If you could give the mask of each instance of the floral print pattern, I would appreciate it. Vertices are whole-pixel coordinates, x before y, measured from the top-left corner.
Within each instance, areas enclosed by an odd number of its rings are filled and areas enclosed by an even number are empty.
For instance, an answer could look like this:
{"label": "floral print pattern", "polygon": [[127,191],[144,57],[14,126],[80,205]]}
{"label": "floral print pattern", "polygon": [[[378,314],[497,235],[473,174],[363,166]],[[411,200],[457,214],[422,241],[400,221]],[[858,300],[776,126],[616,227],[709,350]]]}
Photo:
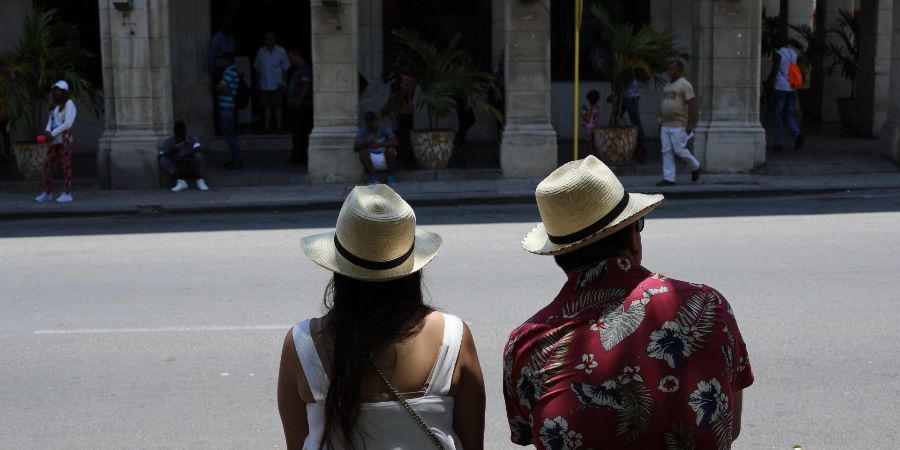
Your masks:
{"label": "floral print pattern", "polygon": [[504,392],[512,442],[544,449],[595,448],[672,449],[729,448],[733,417],[733,393],[752,384],[753,376],[746,349],[728,302],[716,290],[704,285],[687,283],[650,272],[628,258],[612,258],[572,271],[556,299],[511,333],[504,352]]}
{"label": "floral print pattern", "polygon": [[594,354],[582,354],[582,363],[575,366],[575,370],[584,370],[586,374],[590,374],[594,368],[598,367],[598,363],[594,360]]}
{"label": "floral print pattern", "polygon": [[658,389],[662,392],[668,393],[672,393],[678,391],[680,384],[680,380],[676,377],[672,375],[667,375],[661,379],[659,385]]}
{"label": "floral print pattern", "polygon": [[552,419],[545,419],[542,427],[539,433],[540,440],[544,449],[559,450],[573,450],[582,446],[582,434],[569,429],[568,421],[559,416]]}

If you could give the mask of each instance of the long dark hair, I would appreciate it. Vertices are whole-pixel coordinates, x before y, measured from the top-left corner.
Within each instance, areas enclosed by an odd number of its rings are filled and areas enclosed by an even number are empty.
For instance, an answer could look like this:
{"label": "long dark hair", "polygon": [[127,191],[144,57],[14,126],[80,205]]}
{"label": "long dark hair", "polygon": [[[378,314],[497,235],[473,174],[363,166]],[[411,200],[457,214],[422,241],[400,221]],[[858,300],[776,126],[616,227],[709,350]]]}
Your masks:
{"label": "long dark hair", "polygon": [[[371,282],[356,280],[336,273],[326,288],[325,297],[325,306],[328,312],[325,331],[333,340],[333,352],[327,356],[333,361],[333,370],[325,402],[325,429],[320,447],[334,447],[334,441],[340,442],[344,447],[353,449],[352,439],[361,408],[362,398],[361,386],[371,357],[391,344],[418,332],[422,327],[424,318],[433,309],[424,303],[420,271],[402,278],[386,282]],[[335,433],[340,433],[336,440]]]}

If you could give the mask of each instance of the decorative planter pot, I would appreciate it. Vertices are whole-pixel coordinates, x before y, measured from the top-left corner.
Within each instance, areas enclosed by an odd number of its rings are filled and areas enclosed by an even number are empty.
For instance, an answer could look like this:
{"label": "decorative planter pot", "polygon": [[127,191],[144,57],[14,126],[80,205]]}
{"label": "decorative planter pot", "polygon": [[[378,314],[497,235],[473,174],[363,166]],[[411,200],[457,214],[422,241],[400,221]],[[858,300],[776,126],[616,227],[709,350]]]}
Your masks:
{"label": "decorative planter pot", "polygon": [[426,169],[439,169],[447,167],[453,150],[453,139],[455,132],[452,130],[439,130],[417,131],[414,130],[410,132],[410,138],[415,158],[419,166]]}
{"label": "decorative planter pot", "polygon": [[595,145],[601,159],[612,165],[624,165],[631,161],[637,141],[638,129],[636,126],[621,126],[617,127],[597,127],[593,129],[593,137]]}
{"label": "decorative planter pot", "polygon": [[42,143],[16,142],[13,146],[13,150],[20,173],[28,180],[41,180],[43,177],[43,164],[47,149],[47,144]]}
{"label": "decorative planter pot", "polygon": [[842,128],[855,128],[855,106],[854,99],[850,97],[845,98],[837,98],[838,111],[841,124],[842,124]]}

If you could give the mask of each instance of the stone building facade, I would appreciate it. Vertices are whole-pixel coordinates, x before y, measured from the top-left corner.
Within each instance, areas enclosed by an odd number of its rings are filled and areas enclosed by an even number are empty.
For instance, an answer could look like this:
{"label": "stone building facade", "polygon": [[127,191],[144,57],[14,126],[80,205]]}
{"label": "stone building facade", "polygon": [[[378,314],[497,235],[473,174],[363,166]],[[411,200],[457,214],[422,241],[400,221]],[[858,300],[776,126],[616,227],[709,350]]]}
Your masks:
{"label": "stone building facade", "polygon": [[[132,0],[126,13],[115,8],[112,0],[97,0],[105,113],[95,149],[102,183],[111,188],[155,188],[159,182],[155,147],[179,117],[211,136],[213,111],[206,65],[206,47],[213,28],[212,7],[228,0]],[[698,95],[698,117],[694,152],[708,172],[746,172],[765,163],[765,133],[760,121],[761,80],[768,63],[760,58],[762,7],[774,12],[785,2],[791,3],[792,22],[812,20],[811,0],[649,0],[650,25],[675,29],[679,46],[691,54],[687,74]],[[314,107],[315,123],[310,143],[309,174],[313,182],[356,181],[361,170],[357,161],[347,156],[363,111],[379,108],[388,89],[381,80],[384,56],[385,0],[305,0],[309,7],[309,47],[315,83]],[[572,82],[551,78],[551,16],[558,3],[550,0],[490,0],[490,62],[504,65],[507,120],[498,137],[488,120],[481,120],[474,133],[478,139],[499,141],[500,164],[504,177],[544,176],[556,167],[557,140],[572,140]],[[838,7],[861,9],[864,33],[857,93],[859,127],[883,138],[884,152],[897,160],[900,150],[900,55],[897,12],[890,0],[818,0],[818,13],[832,18]],[[32,0],[0,0],[0,49],[16,40],[19,20],[32,8]],[[651,86],[643,88],[642,105],[644,124],[655,124],[659,93]],[[357,72],[366,76],[372,84],[364,98],[357,98]],[[824,81],[827,96],[843,84],[833,76]],[[590,81],[581,84],[581,92],[604,84]],[[647,126],[648,135],[655,136],[655,127]]]}

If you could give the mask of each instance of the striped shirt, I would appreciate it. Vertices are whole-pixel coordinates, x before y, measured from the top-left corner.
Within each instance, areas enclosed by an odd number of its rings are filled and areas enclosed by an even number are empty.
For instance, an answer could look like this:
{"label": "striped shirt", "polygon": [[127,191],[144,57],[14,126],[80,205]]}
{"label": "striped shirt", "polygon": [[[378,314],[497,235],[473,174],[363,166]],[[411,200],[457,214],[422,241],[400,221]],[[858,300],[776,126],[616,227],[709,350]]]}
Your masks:
{"label": "striped shirt", "polygon": [[219,108],[234,109],[235,105],[234,97],[236,96],[239,86],[239,75],[235,65],[231,65],[223,72],[220,84],[229,87],[231,93],[220,93],[218,96],[218,104]]}

